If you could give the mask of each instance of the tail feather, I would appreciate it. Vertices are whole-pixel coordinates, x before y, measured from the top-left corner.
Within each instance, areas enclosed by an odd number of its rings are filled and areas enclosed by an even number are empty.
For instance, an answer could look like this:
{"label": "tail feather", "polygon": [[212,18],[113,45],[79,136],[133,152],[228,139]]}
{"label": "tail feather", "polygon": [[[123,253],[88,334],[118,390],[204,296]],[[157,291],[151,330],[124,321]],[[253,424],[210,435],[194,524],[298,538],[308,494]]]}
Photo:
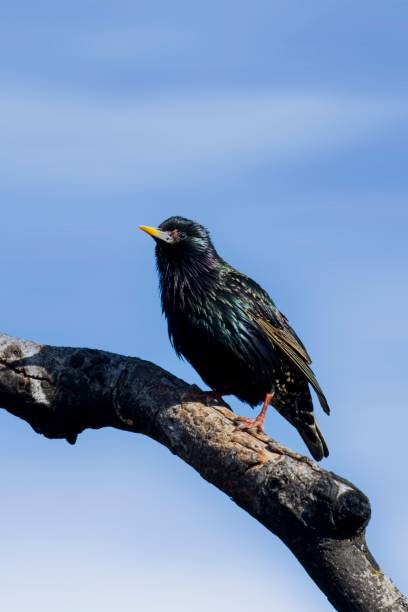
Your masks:
{"label": "tail feather", "polygon": [[313,458],[318,462],[329,455],[329,451],[327,445],[314,417],[313,410],[313,403],[309,387],[306,380],[297,379],[292,389],[292,393],[282,397],[278,398],[278,402],[274,404],[279,411],[297,430],[301,436]]}
{"label": "tail feather", "polygon": [[296,427],[314,459],[318,462],[329,455],[329,451],[327,445],[321,432],[312,414],[313,420],[313,424],[303,423],[299,423]]}

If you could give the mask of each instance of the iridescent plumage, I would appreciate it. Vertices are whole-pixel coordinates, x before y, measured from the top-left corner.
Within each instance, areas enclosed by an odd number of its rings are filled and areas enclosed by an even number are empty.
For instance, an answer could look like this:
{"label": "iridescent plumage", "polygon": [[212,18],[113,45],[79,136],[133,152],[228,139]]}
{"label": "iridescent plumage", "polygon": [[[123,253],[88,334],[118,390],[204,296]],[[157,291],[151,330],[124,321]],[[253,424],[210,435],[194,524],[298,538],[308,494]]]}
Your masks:
{"label": "iridescent plumage", "polygon": [[171,217],[160,225],[158,229],[141,227],[156,239],[156,256],[163,311],[167,319],[169,336],[177,354],[187,359],[211,389],[222,395],[232,394],[253,406],[259,404],[269,392],[273,395],[272,404],[286,419],[296,427],[315,459],[319,460],[328,455],[328,449],[314,418],[309,384],[314,388],[324,412],[329,413],[327,401],[310,367],[311,360],[303,344],[270,297],[257,283],[231,266],[218,255],[205,228],[197,223],[181,217]]}

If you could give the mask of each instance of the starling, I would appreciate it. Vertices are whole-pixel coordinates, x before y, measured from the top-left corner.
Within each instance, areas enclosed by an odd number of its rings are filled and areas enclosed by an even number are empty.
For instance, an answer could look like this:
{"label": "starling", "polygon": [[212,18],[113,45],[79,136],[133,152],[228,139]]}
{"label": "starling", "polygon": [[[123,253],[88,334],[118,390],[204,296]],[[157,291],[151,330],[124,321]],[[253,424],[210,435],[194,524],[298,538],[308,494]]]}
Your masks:
{"label": "starling", "polygon": [[318,460],[328,456],[328,448],[313,415],[313,405],[309,385],[313,388],[324,411],[328,414],[330,410],[326,399],[310,366],[311,360],[302,342],[264,289],[251,279],[231,266],[218,255],[206,229],[197,223],[182,217],[174,216],[165,221],[157,228],[146,226],[139,227],[152,236],[156,243],[156,260],[159,277],[162,309],[167,319],[169,336],[177,354],[190,362],[216,397],[232,394],[253,407],[263,401],[260,413],[255,419],[237,417],[240,428],[262,430],[267,407],[270,403],[297,429],[313,457]]}

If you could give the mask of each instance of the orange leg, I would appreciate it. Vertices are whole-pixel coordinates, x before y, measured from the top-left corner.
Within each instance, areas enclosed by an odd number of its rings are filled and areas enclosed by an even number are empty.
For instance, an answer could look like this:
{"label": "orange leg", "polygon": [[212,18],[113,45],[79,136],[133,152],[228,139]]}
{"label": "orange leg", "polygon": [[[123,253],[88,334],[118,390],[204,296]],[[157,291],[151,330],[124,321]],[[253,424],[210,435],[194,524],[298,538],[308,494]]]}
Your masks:
{"label": "orange leg", "polygon": [[259,432],[264,432],[264,422],[268,406],[273,398],[273,393],[267,393],[264,400],[261,410],[259,414],[256,418],[249,418],[241,416],[236,418],[235,421],[238,425],[238,428],[243,430],[250,429],[255,429]]}

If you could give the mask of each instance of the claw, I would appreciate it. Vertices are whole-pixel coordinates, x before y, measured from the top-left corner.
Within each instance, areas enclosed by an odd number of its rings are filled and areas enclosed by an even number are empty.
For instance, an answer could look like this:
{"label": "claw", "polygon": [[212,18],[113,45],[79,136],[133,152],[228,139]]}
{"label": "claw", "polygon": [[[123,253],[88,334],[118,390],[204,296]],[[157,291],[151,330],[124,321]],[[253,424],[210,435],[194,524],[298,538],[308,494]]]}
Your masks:
{"label": "claw", "polygon": [[264,401],[261,410],[259,414],[256,418],[249,418],[241,416],[236,418],[235,422],[238,428],[242,430],[248,430],[255,429],[259,433],[264,433],[264,422],[267,408],[273,397],[273,393],[266,393]]}
{"label": "claw", "polygon": [[264,428],[263,419],[255,418],[249,418],[241,416],[234,419],[235,424],[236,424],[238,429],[243,430],[248,430],[255,429],[259,433],[264,433]]}

